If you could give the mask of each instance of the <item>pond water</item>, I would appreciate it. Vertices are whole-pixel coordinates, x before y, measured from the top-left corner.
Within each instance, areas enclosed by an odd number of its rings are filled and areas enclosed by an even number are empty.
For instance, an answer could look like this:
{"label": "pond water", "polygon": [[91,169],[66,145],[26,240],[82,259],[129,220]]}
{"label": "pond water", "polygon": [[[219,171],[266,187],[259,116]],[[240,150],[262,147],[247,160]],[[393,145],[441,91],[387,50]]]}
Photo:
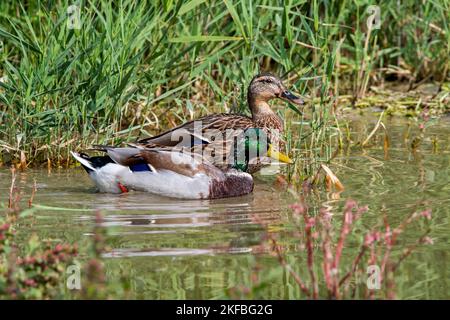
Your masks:
{"label": "pond water", "polygon": [[[134,298],[163,299],[202,299],[227,298],[226,289],[241,285],[249,286],[256,272],[265,284],[255,294],[255,298],[292,299],[300,296],[298,287],[280,266],[277,259],[267,251],[266,229],[259,222],[266,222],[271,233],[278,236],[294,268],[302,273],[307,269],[305,259],[296,260],[298,239],[293,236],[291,224],[292,216],[288,206],[296,201],[295,197],[276,186],[273,177],[258,177],[253,194],[243,197],[210,201],[176,200],[136,192],[118,195],[96,193],[86,173],[80,168],[64,170],[29,170],[18,174],[17,183],[22,189],[26,202],[35,178],[38,189],[33,203],[38,205],[79,210],[39,209],[33,213],[33,220],[20,225],[20,234],[25,237],[35,232],[42,239],[77,243],[81,246],[87,244],[95,223],[95,212],[100,209],[104,217],[103,227],[109,232],[107,243],[109,250],[104,254],[108,279],[117,278],[122,271],[130,278]],[[371,225],[379,223],[383,212],[387,214],[391,225],[397,225],[411,212],[431,208],[433,217],[431,224],[433,244],[421,246],[405,260],[396,273],[396,297],[403,299],[450,298],[450,143],[450,118],[444,117],[428,124],[417,148],[411,149],[412,140],[420,136],[418,121],[404,118],[390,118],[385,123],[390,139],[390,145],[386,153],[383,143],[384,132],[380,131],[369,148],[352,147],[344,149],[333,161],[330,166],[346,188],[339,198],[324,191],[315,194],[307,201],[317,208],[325,205],[333,208],[336,219],[341,219],[343,205],[348,198],[354,199],[361,205],[368,205],[369,209],[363,220],[363,225],[370,229]],[[363,140],[378,121],[375,117],[350,116],[349,127],[353,141]],[[0,203],[6,203],[11,175],[7,168],[0,168]],[[411,243],[421,235],[423,230],[414,226],[404,232],[401,243]],[[349,255],[356,254],[358,249],[349,244]]]}

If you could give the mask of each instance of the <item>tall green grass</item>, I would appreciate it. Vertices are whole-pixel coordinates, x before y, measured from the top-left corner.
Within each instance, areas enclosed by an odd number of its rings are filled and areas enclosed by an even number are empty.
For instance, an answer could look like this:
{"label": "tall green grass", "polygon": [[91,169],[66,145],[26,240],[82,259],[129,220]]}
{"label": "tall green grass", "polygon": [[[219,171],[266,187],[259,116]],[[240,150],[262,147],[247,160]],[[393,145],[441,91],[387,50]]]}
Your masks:
{"label": "tall green grass", "polygon": [[[274,72],[282,76],[288,84],[309,97],[309,107],[303,120],[287,108],[277,109],[287,120],[290,148],[310,150],[307,158],[329,158],[332,151],[329,140],[340,136],[331,110],[336,96],[345,93],[358,98],[365,95],[370,85],[394,78],[408,80],[412,86],[423,80],[443,82],[448,78],[448,59],[450,51],[449,1],[342,1],[336,2],[316,0],[259,1],[235,0],[211,1],[200,0],[180,1],[171,0],[149,1],[126,0],[30,1],[23,0],[0,2],[0,77],[0,145],[3,163],[19,158],[21,153],[36,164],[48,159],[55,163],[64,163],[70,149],[79,149],[94,143],[118,143],[155,133],[196,116],[214,112],[246,112],[246,86],[252,77],[261,70]],[[365,11],[371,4],[380,6],[381,28],[368,31],[366,23],[369,14]],[[68,7],[73,4],[80,8],[81,29],[68,28]]]}

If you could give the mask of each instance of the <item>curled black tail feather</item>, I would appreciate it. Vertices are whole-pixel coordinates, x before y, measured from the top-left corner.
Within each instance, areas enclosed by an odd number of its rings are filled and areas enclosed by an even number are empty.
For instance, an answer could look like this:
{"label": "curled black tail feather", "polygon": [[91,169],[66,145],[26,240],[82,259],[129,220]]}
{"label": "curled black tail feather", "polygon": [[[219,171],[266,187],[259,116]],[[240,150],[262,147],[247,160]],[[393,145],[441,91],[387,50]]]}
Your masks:
{"label": "curled black tail feather", "polygon": [[[114,161],[108,156],[107,155],[103,156],[97,156],[91,157],[85,153],[79,153],[79,156],[84,159],[88,161],[92,166],[93,167],[97,169],[102,167],[109,163],[114,163]],[[82,163],[81,162],[82,167],[86,170],[87,174],[93,172],[93,170]]]}

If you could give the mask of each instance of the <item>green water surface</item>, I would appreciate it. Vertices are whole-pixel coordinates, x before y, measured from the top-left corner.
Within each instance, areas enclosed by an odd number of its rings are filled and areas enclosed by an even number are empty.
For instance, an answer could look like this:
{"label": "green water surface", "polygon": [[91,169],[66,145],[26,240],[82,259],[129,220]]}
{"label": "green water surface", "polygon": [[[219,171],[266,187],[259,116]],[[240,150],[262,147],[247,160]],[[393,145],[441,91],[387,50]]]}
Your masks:
{"label": "green water surface", "polygon": [[[82,209],[78,211],[40,209],[34,212],[32,221],[20,225],[21,237],[37,233],[41,239],[87,244],[95,222],[95,212],[100,209],[105,219],[102,225],[109,233],[107,241],[109,250],[104,254],[108,279],[115,280],[124,271],[130,280],[133,298],[160,299],[211,299],[228,297],[227,290],[240,285],[249,286],[256,271],[264,285],[255,292],[253,298],[292,299],[303,297],[295,283],[282,269],[267,245],[266,230],[260,222],[267,222],[269,231],[280,239],[280,244],[286,248],[289,261],[295,269],[302,273],[307,269],[305,260],[295,258],[300,250],[299,241],[293,234],[291,213],[288,206],[296,201],[295,197],[274,185],[274,177],[258,177],[253,194],[243,197],[210,201],[176,200],[138,192],[116,195],[96,193],[86,173],[80,168],[64,170],[29,170],[18,174],[17,181],[26,201],[35,178],[38,188],[33,204],[56,207]],[[344,200],[350,198],[370,207],[362,221],[362,226],[369,229],[381,221],[382,212],[386,213],[392,225],[396,225],[412,212],[431,208],[433,217],[431,224],[433,244],[422,246],[404,261],[395,274],[397,298],[404,299],[450,298],[450,224],[450,118],[443,118],[428,124],[422,137],[419,131],[419,121],[395,117],[385,121],[391,143],[386,151],[383,146],[384,132],[377,133],[370,147],[364,149],[354,146],[341,151],[330,166],[345,186],[345,191],[338,196],[321,189],[307,199],[315,208],[330,206],[335,214],[333,219],[340,219]],[[355,116],[350,121],[351,138],[354,142],[365,139],[378,119]],[[0,168],[0,203],[6,203],[11,175],[7,168]],[[413,241],[423,233],[420,227],[411,227],[404,235],[399,245]],[[357,252],[358,246],[349,243],[346,255],[351,256]],[[412,140],[421,137],[418,149],[411,149]]]}

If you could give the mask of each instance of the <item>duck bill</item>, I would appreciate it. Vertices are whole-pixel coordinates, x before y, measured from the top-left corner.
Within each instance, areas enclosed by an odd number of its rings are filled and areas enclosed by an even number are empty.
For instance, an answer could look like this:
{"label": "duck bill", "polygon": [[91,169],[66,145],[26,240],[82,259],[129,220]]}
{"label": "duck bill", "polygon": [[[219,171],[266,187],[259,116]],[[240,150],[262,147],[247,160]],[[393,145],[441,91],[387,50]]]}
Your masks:
{"label": "duck bill", "polygon": [[281,162],[290,164],[292,161],[288,156],[276,150],[271,146],[273,145],[269,145],[269,148],[267,152],[267,155],[272,158]]}
{"label": "duck bill", "polygon": [[305,102],[304,101],[300,96],[298,96],[287,90],[286,90],[282,92],[281,97],[282,99],[292,103],[296,105],[304,105]]}

